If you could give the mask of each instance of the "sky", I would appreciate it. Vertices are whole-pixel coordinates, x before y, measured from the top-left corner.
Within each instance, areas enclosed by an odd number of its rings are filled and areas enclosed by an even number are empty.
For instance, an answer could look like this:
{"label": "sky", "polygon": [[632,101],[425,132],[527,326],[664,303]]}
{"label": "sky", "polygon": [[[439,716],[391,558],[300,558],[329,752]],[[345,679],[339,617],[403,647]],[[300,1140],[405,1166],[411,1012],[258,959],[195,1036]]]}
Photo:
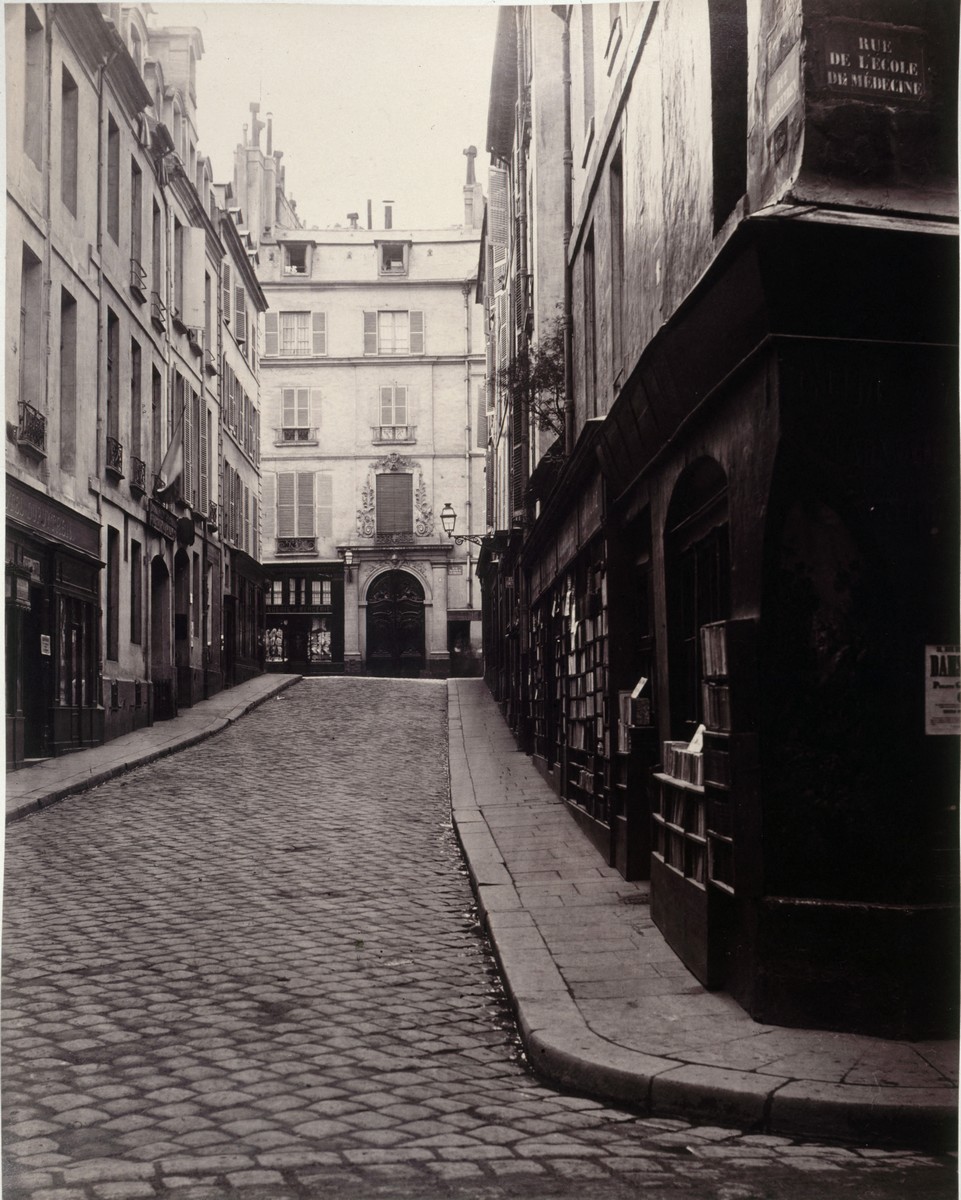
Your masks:
{"label": "sky", "polygon": [[232,179],[234,149],[242,140],[251,101],[260,101],[260,120],[273,113],[273,149],[283,151],[287,193],[296,199],[299,218],[308,226],[347,226],[347,213],[358,212],[364,225],[368,198],[373,202],[375,226],[382,223],[384,200],[394,201],[394,228],[448,227],[462,222],[467,145],[477,146],[477,179],[487,181],[486,125],[496,13],[496,5],[392,5],[304,3],[170,3],[154,0],[155,23],[196,26],[201,32],[205,50],[197,69],[198,138],[200,150],[212,160],[215,183]]}

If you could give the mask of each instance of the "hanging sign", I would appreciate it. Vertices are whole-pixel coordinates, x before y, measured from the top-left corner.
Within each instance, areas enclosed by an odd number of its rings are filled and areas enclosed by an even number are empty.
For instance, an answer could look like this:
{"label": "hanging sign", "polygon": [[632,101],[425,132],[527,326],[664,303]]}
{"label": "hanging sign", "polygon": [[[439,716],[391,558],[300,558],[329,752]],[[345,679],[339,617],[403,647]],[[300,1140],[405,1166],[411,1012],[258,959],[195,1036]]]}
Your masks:
{"label": "hanging sign", "polygon": [[931,735],[955,735],[961,733],[961,645],[928,645],[925,649],[925,733]]}

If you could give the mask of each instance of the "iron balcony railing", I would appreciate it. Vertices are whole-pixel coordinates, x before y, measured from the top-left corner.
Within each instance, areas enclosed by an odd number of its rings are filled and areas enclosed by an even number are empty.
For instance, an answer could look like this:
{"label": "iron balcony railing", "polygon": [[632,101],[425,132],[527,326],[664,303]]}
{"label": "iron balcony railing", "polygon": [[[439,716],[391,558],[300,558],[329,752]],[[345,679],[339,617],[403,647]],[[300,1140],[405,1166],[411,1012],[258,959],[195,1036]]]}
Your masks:
{"label": "iron balcony railing", "polygon": [[17,434],[17,445],[26,450],[42,455],[46,454],[46,417],[37,408],[22,400],[19,405],[19,416]]}
{"label": "iron balcony railing", "polygon": [[166,322],[167,310],[160,296],[156,291],[151,291],[151,319],[157,328],[163,332],[166,328]]}
{"label": "iron balcony railing", "polygon": [[281,555],[314,555],[317,551],[317,538],[310,536],[301,536],[297,537],[276,537],[276,554]]}
{"label": "iron balcony railing", "polygon": [[123,478],[123,460],[124,450],[122,444],[115,438],[107,435],[106,442],[106,460],[105,464],[107,471],[119,478]]}
{"label": "iron balcony railing", "polygon": [[308,427],[284,427],[276,430],[276,444],[299,444],[317,445],[317,429]]}
{"label": "iron balcony railing", "polygon": [[130,260],[130,289],[141,302],[146,301],[147,291],[147,275],[146,271],[138,259],[132,257]]}
{"label": "iron balcony railing", "polygon": [[146,463],[141,459],[135,456],[131,456],[130,463],[130,479],[129,481],[131,490],[138,491],[142,493],[146,492]]}

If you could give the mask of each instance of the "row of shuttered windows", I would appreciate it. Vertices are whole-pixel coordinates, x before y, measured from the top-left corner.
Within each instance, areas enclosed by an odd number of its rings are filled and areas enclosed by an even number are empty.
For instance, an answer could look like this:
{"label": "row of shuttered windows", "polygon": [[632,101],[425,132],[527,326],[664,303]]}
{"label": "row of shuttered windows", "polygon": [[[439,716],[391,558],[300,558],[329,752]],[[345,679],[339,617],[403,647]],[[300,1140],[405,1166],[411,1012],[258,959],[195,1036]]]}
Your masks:
{"label": "row of shuttered windows", "polygon": [[[333,532],[333,475],[327,472],[280,472],[263,476],[264,518],[264,537],[331,537]],[[378,533],[409,533],[413,531],[413,475],[401,473],[381,473],[376,476],[376,528]]]}
{"label": "row of shuttered windows", "polygon": [[[327,313],[316,311],[268,312],[264,316],[265,325],[264,356],[323,357],[328,354]],[[365,355],[421,355],[425,353],[426,335],[424,311],[392,311],[364,311],[363,316],[363,351]]]}

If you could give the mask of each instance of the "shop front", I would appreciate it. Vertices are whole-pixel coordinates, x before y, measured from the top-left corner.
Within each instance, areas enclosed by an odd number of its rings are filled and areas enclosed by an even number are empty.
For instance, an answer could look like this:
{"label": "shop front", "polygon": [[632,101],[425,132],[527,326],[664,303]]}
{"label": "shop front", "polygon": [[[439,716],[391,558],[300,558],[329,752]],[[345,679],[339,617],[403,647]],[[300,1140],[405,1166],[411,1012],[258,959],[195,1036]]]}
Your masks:
{"label": "shop front", "polygon": [[266,588],[266,627],[265,642],[266,670],[307,675],[340,674],[344,669],[344,584],[342,564],[326,563],[314,565],[271,566]]}
{"label": "shop front", "polygon": [[99,596],[101,562],[99,558],[100,530],[95,522],[7,476],[6,587],[7,767],[13,770],[35,760],[101,744],[104,737],[104,711],[100,701]]}

